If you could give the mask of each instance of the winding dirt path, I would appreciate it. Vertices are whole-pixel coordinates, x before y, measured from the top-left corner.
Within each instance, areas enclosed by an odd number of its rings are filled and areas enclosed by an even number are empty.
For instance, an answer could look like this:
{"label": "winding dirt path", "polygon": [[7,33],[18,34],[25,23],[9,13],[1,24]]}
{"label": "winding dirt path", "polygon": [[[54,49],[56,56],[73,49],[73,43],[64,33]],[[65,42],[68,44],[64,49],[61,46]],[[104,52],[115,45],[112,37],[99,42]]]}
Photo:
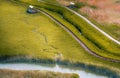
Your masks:
{"label": "winding dirt path", "polygon": [[52,16],[46,12],[42,10],[38,10],[38,12],[40,12],[48,17],[53,21],[59,25],[61,27],[73,37],[85,50],[92,55],[102,59],[107,60],[112,62],[116,62],[120,63],[120,60],[118,60],[110,58],[104,57],[100,55],[99,55],[94,52],[89,48],[88,48],[86,44],[83,44],[85,43],[81,41],[71,30],[59,21]]}
{"label": "winding dirt path", "polygon": [[[38,9],[35,9],[39,12],[40,12],[51,19],[53,21],[61,27],[73,37],[85,50],[86,51],[92,55],[96,57],[101,58],[101,59],[109,61],[114,62],[120,63],[120,60],[118,60],[110,58],[105,57],[98,54],[97,54],[88,47],[86,46],[88,45],[84,44],[85,43],[81,41],[72,31],[58,20],[56,19],[52,16],[46,12],[42,10]],[[76,12],[75,12],[72,10],[68,8],[66,9],[70,10],[81,17],[81,15],[80,15]],[[89,23],[90,21],[85,18],[84,17],[84,21],[86,19]],[[26,7],[26,4],[22,4],[25,5]],[[96,28],[100,29],[97,27],[96,27]],[[101,28],[100,30],[102,31]],[[119,43],[120,45],[120,42],[118,42]],[[83,17],[83,16],[82,15],[82,17]],[[94,24],[93,23],[93,25],[94,25]],[[104,32],[104,31],[103,30],[103,32]],[[112,38],[112,37],[111,36],[111,38]]]}
{"label": "winding dirt path", "polygon": [[103,34],[104,35],[116,43],[120,45],[120,42],[112,37],[108,34],[102,30],[97,26],[90,21],[86,18],[80,14],[66,7],[65,6],[66,9],[72,12],[80,17],[88,23],[93,27]]}

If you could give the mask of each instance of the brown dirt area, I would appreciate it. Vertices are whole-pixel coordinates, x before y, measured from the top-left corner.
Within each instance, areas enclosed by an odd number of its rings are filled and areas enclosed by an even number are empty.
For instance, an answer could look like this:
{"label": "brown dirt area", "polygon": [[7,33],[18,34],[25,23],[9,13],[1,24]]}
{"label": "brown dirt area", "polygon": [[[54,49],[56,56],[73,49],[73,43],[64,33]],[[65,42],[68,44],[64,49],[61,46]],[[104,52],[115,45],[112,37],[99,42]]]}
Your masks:
{"label": "brown dirt area", "polygon": [[76,2],[85,2],[90,5],[93,5],[97,7],[97,9],[92,8],[88,6],[86,6],[82,7],[79,11],[86,14],[91,18],[93,18],[93,19],[98,21],[100,23],[109,23],[120,24],[120,1],[118,0],[58,0],[61,4],[65,5],[69,5],[69,4],[71,1]]}

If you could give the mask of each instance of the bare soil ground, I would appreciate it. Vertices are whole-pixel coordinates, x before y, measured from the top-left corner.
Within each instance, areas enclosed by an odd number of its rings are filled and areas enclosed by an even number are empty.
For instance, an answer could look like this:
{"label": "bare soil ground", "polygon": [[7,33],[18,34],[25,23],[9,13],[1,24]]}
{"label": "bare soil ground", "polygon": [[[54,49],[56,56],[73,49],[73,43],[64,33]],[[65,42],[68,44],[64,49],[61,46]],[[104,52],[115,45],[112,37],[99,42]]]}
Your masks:
{"label": "bare soil ground", "polygon": [[100,23],[111,23],[120,24],[120,1],[118,0],[58,0],[61,4],[68,5],[69,5],[69,4],[71,1],[76,2],[84,2],[90,5],[93,5],[97,7],[97,9],[92,8],[88,6],[85,6],[80,9],[81,12],[87,14],[90,18],[94,18],[93,19],[98,21]]}
{"label": "bare soil ground", "polygon": [[97,9],[93,9],[89,7],[84,7],[79,10],[82,12],[88,14],[88,16],[98,21],[99,22],[103,22],[108,23],[106,22],[111,23],[120,24],[120,3],[116,3],[118,2],[115,0],[88,0],[87,3],[91,5],[97,6],[99,8]]}

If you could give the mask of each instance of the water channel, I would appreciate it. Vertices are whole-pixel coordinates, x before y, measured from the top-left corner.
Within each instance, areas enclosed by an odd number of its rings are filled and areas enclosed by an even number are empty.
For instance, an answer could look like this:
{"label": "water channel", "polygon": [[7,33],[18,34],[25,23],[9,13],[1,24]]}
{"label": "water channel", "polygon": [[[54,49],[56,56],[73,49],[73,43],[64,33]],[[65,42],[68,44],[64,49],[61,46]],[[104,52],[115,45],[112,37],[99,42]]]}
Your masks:
{"label": "water channel", "polygon": [[79,75],[80,77],[81,78],[110,78],[106,76],[102,76],[98,75],[88,72],[84,71],[85,70],[81,70],[74,68],[76,69],[71,68],[63,67],[56,64],[55,66],[44,65],[40,64],[34,64],[20,63],[3,63],[5,64],[0,64],[0,69],[5,69],[20,70],[43,70],[56,72],[67,73],[75,73]]}

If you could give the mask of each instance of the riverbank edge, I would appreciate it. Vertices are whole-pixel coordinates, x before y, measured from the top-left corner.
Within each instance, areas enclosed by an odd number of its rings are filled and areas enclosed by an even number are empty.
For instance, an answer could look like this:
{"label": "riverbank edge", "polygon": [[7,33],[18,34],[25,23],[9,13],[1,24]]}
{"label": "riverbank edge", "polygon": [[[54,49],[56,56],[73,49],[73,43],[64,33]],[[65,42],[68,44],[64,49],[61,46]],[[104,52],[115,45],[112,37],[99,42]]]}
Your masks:
{"label": "riverbank edge", "polygon": [[3,78],[7,76],[7,78],[14,78],[12,77],[17,78],[29,78],[33,77],[38,78],[57,78],[55,77],[62,78],[62,77],[69,78],[78,78],[80,77],[76,74],[72,73],[64,73],[56,72],[58,73],[50,71],[46,71],[42,70],[44,71],[40,70],[41,71],[35,70],[31,70],[33,71],[27,70],[18,70],[4,69],[0,69],[0,74],[1,78]]}
{"label": "riverbank edge", "polygon": [[69,62],[71,61],[65,60],[55,60],[57,61],[50,59],[44,59],[36,58],[25,56],[0,56],[0,63],[5,63],[3,64],[8,63],[24,63],[39,64],[48,64],[53,65],[58,64],[58,65],[70,68],[72,68],[76,67],[84,70],[88,72],[94,73],[98,75],[109,76],[107,77],[116,78],[120,78],[120,75],[114,71],[111,70],[106,68],[100,67],[93,65],[89,65],[82,63],[78,62],[74,63]]}

